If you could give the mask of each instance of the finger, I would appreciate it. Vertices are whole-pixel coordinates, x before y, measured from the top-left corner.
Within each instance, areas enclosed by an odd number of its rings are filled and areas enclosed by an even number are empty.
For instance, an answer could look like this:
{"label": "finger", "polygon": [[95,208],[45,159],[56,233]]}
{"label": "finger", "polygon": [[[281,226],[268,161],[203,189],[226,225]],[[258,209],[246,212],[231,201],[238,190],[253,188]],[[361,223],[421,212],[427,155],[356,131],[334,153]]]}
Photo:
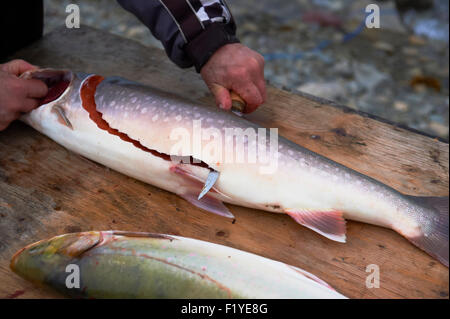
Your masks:
{"label": "finger", "polygon": [[246,109],[245,107],[244,113],[250,113],[254,111],[263,101],[262,97],[257,87],[252,83],[248,83],[244,86],[239,86],[233,87],[233,90],[237,93],[244,99],[247,104]]}
{"label": "finger", "polygon": [[210,87],[211,91],[215,97],[216,103],[217,106],[222,109],[226,110],[230,110],[232,105],[232,103],[229,90],[226,88],[220,85],[216,84],[212,84]]}
{"label": "finger", "polygon": [[266,85],[264,75],[264,61],[263,57],[258,55],[257,57],[260,57],[261,61],[259,62],[259,66],[258,68],[254,68],[251,76],[254,83],[257,87],[263,99],[262,103],[264,103],[266,99]]}
{"label": "finger", "polygon": [[42,98],[46,96],[48,92],[48,88],[46,84],[43,81],[35,79],[19,79],[21,80],[24,91],[27,97],[32,98]]}
{"label": "finger", "polygon": [[6,129],[9,125],[11,121],[9,121],[5,119],[1,119],[0,122],[0,131],[2,131]]}
{"label": "finger", "polygon": [[33,110],[39,106],[39,102],[37,99],[27,98],[23,101],[23,102],[20,108],[20,111],[24,113],[27,113]]}
{"label": "finger", "polygon": [[261,95],[262,99],[262,102],[263,104],[266,100],[267,95],[266,92],[266,84],[264,78],[256,81],[256,85]]}
{"label": "finger", "polygon": [[264,75],[264,63],[265,65],[264,57],[259,54],[256,54],[256,59],[258,60],[259,64],[259,69],[258,67],[254,76],[254,82],[258,88],[263,99],[263,103],[265,102],[266,98],[266,85]]}
{"label": "finger", "polygon": [[16,112],[18,113],[9,113],[8,116],[1,117],[0,124],[0,131],[1,131],[7,128],[11,122],[12,122],[20,117],[20,113]]}
{"label": "finger", "polygon": [[8,126],[9,124],[10,123],[2,120],[0,120],[0,131],[2,131],[6,129]]}
{"label": "finger", "polygon": [[31,64],[25,61],[20,59],[17,59],[1,65],[1,70],[10,74],[12,74],[18,76],[27,71],[37,69],[38,67]]}

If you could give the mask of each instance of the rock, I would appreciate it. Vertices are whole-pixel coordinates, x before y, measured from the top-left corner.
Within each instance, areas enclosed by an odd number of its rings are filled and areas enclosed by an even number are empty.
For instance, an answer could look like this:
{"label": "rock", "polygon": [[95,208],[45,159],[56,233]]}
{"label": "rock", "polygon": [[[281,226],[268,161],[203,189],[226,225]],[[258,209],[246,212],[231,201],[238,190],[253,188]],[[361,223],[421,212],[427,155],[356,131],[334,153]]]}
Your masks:
{"label": "rock", "polygon": [[354,72],[356,81],[357,81],[362,85],[369,91],[373,90],[382,82],[389,79],[389,76],[379,71],[373,66],[369,64],[364,64],[360,63],[358,64],[354,64],[355,67]]}
{"label": "rock", "polygon": [[432,121],[434,122],[430,122],[429,125],[430,129],[437,135],[443,137],[448,137],[449,133],[449,127],[446,125],[436,122]]}
{"label": "rock", "polygon": [[407,103],[403,101],[395,101],[394,104],[394,108],[399,111],[404,112],[408,111],[409,107]]}
{"label": "rock", "polygon": [[442,124],[444,124],[443,117],[442,115],[434,114],[433,113],[430,117],[430,121],[435,122]]}
{"label": "rock", "polygon": [[333,34],[332,39],[333,41],[338,43],[342,42],[344,38],[344,34],[342,33],[337,33],[337,32]]}
{"label": "rock", "polygon": [[124,32],[126,30],[127,26],[124,24],[122,23],[117,26],[117,31],[120,32]]}
{"label": "rock", "polygon": [[427,86],[423,84],[416,84],[418,85],[414,85],[413,88],[415,92],[421,94],[427,91]]}
{"label": "rock", "polygon": [[419,57],[420,62],[425,63],[430,63],[428,62],[432,61],[432,59],[426,56],[422,55],[420,56]]}
{"label": "rock", "polygon": [[245,22],[245,23],[241,25],[242,30],[253,32],[256,32],[260,31],[260,30],[256,24],[254,23],[249,22]]}
{"label": "rock", "polygon": [[353,73],[353,71],[349,60],[345,60],[343,59],[334,65],[334,70],[338,75],[349,78],[352,77]]}
{"label": "rock", "polygon": [[389,103],[391,100],[390,96],[389,96],[382,94],[384,95],[380,95],[376,97],[378,103],[379,102],[384,104],[385,103]]}
{"label": "rock", "polygon": [[318,6],[324,7],[333,11],[337,11],[343,8],[344,7],[344,3],[342,1],[338,0],[313,0],[313,3]]}
{"label": "rock", "polygon": [[426,44],[427,43],[425,39],[422,37],[416,35],[412,35],[410,36],[409,36],[408,40],[410,44],[418,46],[422,46]]}
{"label": "rock", "polygon": [[302,69],[303,65],[304,67],[304,62],[305,61],[299,60],[295,62],[295,68],[300,69]]}
{"label": "rock", "polygon": [[413,67],[417,65],[417,59],[412,57],[405,56],[404,61],[408,66],[409,67]]}
{"label": "rock", "polygon": [[417,115],[418,114],[422,116],[427,116],[431,113],[433,109],[433,105],[426,103],[417,111]]}
{"label": "rock", "polygon": [[448,43],[449,34],[448,27],[449,27],[448,20],[446,25],[435,19],[431,18],[420,19],[416,21],[413,28],[415,33],[418,35],[425,36],[431,39],[446,42]]}
{"label": "rock", "polygon": [[423,70],[417,67],[415,68],[413,68],[409,70],[409,74],[411,78],[418,76],[423,76]]}
{"label": "rock", "polygon": [[355,81],[350,81],[348,82],[347,83],[347,87],[351,95],[357,95],[363,92],[365,89],[359,82]]}
{"label": "rock", "polygon": [[384,51],[388,53],[393,53],[395,49],[394,46],[386,42],[378,41],[376,43],[375,41],[374,47],[379,50]]}
{"label": "rock", "polygon": [[141,34],[145,33],[146,31],[145,27],[138,26],[134,26],[134,27],[129,28],[126,33],[127,33],[127,36],[132,37],[134,37]]}
{"label": "rock", "polygon": [[411,47],[403,47],[402,49],[402,53],[406,55],[413,56],[419,55],[418,54],[419,52],[417,48]]}
{"label": "rock", "polygon": [[310,82],[297,87],[299,91],[307,93],[316,96],[326,99],[336,101],[342,99],[346,95],[346,91],[344,86],[338,82],[326,82],[322,83],[318,82]]}
{"label": "rock", "polygon": [[355,110],[358,110],[358,107],[354,99],[350,99],[347,103],[347,106]]}

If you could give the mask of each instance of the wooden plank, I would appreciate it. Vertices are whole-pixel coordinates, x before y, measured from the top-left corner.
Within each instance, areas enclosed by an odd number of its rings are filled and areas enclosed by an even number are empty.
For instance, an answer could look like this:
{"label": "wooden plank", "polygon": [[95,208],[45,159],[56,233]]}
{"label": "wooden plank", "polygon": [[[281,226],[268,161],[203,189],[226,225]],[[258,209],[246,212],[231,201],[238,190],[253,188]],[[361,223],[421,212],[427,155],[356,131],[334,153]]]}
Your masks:
{"label": "wooden plank", "polygon": [[[317,275],[329,283],[342,293],[353,298],[448,298],[448,269],[391,230],[355,222],[348,222],[348,242],[344,244],[336,243],[300,226],[288,217],[229,205],[236,218],[235,222],[199,210],[177,196],[125,176],[70,152],[22,123],[15,123],[0,135],[0,297],[46,298],[59,296],[51,291],[37,287],[12,274],[8,267],[10,258],[15,251],[29,243],[58,234],[77,231],[113,229],[170,233],[227,245],[300,267]],[[448,195],[448,144],[330,104],[270,87],[268,91],[268,102],[247,118],[266,127],[278,127],[280,134],[312,150],[379,180],[407,194],[441,196]],[[199,75],[191,70],[181,70],[174,66],[160,50],[145,47],[135,42],[86,27],[76,30],[58,29],[30,47],[14,55],[41,66],[66,68],[105,75],[118,75],[176,93],[192,100],[213,105],[213,101]],[[366,289],[366,267],[369,263],[381,266],[380,288]]]}

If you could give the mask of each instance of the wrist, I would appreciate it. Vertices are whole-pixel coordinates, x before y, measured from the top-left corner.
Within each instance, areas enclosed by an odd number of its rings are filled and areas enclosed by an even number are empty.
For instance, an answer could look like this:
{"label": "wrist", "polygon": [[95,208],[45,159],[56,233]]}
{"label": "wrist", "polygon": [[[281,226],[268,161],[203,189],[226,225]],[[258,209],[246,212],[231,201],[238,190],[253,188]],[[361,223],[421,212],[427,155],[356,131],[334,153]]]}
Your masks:
{"label": "wrist", "polygon": [[189,56],[193,63],[198,74],[202,68],[219,48],[227,44],[234,43],[239,43],[239,41],[232,31],[231,33],[227,25],[220,23],[213,23],[206,27],[206,29],[184,47],[185,52]]}

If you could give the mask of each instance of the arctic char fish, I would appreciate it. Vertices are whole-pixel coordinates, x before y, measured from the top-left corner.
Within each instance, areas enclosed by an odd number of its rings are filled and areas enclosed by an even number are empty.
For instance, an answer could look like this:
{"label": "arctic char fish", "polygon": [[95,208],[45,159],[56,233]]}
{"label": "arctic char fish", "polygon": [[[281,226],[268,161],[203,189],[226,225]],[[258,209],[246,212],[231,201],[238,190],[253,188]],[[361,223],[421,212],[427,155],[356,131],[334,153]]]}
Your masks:
{"label": "arctic char fish", "polygon": [[[177,194],[198,207],[226,217],[234,217],[223,202],[289,215],[297,222],[335,241],[345,242],[345,218],[393,229],[448,266],[448,197],[417,197],[404,195],[392,188],[309,150],[282,137],[277,137],[275,151],[269,133],[265,134],[263,141],[252,141],[250,133],[243,137],[241,145],[237,136],[229,138],[229,129],[239,132],[258,132],[261,128],[247,120],[221,110],[201,106],[175,95],[117,77],[104,78],[94,74],[89,75],[63,70],[43,69],[24,75],[44,80],[49,86],[49,95],[38,108],[23,116],[22,120],[66,148],[127,175]],[[198,146],[194,140],[198,125],[204,130],[214,132],[220,136],[208,139],[201,138]],[[206,195],[199,199],[199,195],[208,176],[214,177]],[[268,164],[276,163],[272,172],[267,172]],[[242,161],[235,160],[243,151],[246,155]],[[210,152],[213,139],[218,150]],[[267,151],[264,157],[260,151],[264,146]]]}

